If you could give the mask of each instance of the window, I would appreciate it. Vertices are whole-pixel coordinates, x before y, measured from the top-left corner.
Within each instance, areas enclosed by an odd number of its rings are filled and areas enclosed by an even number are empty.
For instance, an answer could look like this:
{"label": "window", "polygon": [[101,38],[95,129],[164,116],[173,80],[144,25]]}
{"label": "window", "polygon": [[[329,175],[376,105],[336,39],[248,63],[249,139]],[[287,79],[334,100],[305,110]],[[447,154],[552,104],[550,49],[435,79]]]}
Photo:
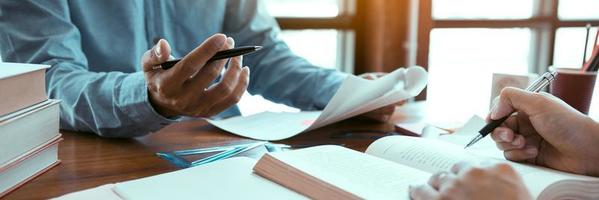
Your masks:
{"label": "window", "polygon": [[[428,96],[427,98],[435,110],[444,110],[449,115],[463,114],[466,116],[459,116],[460,119],[466,119],[474,113],[485,114],[489,107],[489,103],[484,103],[490,100],[490,93],[492,72],[517,73],[521,74],[528,72],[529,43],[531,34],[529,29],[521,28],[488,29],[484,28],[441,28],[432,30],[431,35],[430,61],[429,66],[430,71]],[[449,105],[464,105],[457,107],[453,106],[445,107]]]}
{"label": "window", "polygon": [[[418,64],[428,66],[430,74],[427,98],[432,109],[445,111],[446,116],[437,116],[440,120],[454,118],[465,120],[473,113],[483,116],[487,115],[490,102],[491,76],[493,72],[523,74],[531,72],[542,73],[549,66],[580,68],[582,62],[586,24],[591,23],[596,27],[599,23],[599,13],[592,9],[599,8],[599,1],[593,0],[420,0],[419,34],[419,42],[426,45],[419,47]],[[591,115],[595,111],[599,116],[599,110],[592,108],[599,106],[599,98],[595,98],[596,106],[592,106]],[[594,27],[591,32],[591,37],[598,31]]]}
{"label": "window", "polygon": [[339,31],[334,29],[327,29],[321,30],[309,29],[307,30],[288,30],[282,31],[281,37],[288,45],[294,53],[307,59],[313,64],[325,68],[337,68],[341,70],[338,54],[338,45]]}
{"label": "window", "polygon": [[[562,28],[558,28],[556,32],[555,47],[554,54],[553,65],[558,67],[573,68],[577,68],[581,65],[583,57],[584,41],[586,37],[586,28],[580,27],[564,27]],[[592,46],[591,43],[594,42],[594,37],[590,37],[596,35],[597,29],[596,27],[591,29],[589,36],[586,59],[589,59],[592,53],[593,44]]]}
{"label": "window", "polygon": [[532,15],[533,0],[433,0],[433,17],[436,19],[523,19],[530,18]]}
{"label": "window", "polygon": [[597,14],[597,8],[599,8],[599,1],[595,0],[559,0],[558,15],[561,20],[599,20],[599,14]]}
{"label": "window", "polygon": [[310,18],[330,18],[337,17],[340,12],[340,8],[341,0],[266,0],[267,8],[271,15],[278,17]]}
{"label": "window", "polygon": [[352,7],[355,2],[348,0],[266,0],[267,7],[270,14],[276,17],[282,27],[281,37],[289,46],[293,52],[305,58],[311,63],[324,68],[335,68],[345,72],[351,73],[354,65],[348,57],[352,57],[352,51],[350,51],[353,38],[351,27],[339,27],[339,24],[349,24],[343,20],[352,14]]}
{"label": "window", "polygon": [[[275,17],[282,29],[281,37],[295,54],[307,59],[311,63],[319,67],[337,69],[349,73],[353,73],[353,51],[354,29],[352,26],[353,7],[356,5],[354,0],[266,0],[265,2],[269,13]],[[260,96],[252,96],[246,93],[238,105],[243,115],[249,115],[264,111],[298,111],[298,109],[293,108],[280,104],[276,104],[266,100]]]}

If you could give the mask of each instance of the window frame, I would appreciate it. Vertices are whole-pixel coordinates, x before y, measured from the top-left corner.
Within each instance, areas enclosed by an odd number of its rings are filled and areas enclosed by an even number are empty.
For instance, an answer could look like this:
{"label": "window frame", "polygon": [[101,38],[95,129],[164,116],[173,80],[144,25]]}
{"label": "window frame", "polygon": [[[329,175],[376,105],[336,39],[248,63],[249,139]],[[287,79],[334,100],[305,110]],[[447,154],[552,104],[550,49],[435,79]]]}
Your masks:
{"label": "window frame", "polygon": [[352,73],[356,70],[354,65],[356,56],[353,50],[356,36],[355,35],[358,29],[356,17],[357,13],[356,10],[357,2],[362,0],[338,0],[340,5],[339,14],[335,17],[274,17],[282,30],[297,30],[316,29],[314,30],[323,29],[334,29],[340,32],[337,44],[337,62],[339,66],[334,66],[344,72]]}
{"label": "window frame", "polygon": [[541,73],[546,71],[548,67],[552,65],[555,47],[555,40],[557,29],[567,27],[585,27],[588,22],[593,26],[599,26],[599,19],[560,20],[558,14],[559,0],[534,0],[533,11],[533,16],[528,19],[434,19],[432,15],[432,0],[420,0],[419,13],[418,43],[417,56],[416,60],[417,64],[428,68],[429,61],[430,41],[430,34],[432,29],[439,28],[529,28],[532,32],[532,38],[530,51],[531,55],[529,71],[535,73]]}

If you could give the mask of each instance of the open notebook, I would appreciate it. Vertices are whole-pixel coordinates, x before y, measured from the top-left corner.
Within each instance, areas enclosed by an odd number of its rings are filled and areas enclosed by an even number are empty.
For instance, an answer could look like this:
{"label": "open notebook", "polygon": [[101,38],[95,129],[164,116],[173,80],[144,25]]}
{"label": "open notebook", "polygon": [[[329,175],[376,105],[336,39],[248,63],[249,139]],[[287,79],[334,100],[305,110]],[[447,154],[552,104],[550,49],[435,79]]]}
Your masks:
{"label": "open notebook", "polygon": [[[321,146],[293,151],[268,154],[264,155],[254,167],[254,172],[281,185],[313,199],[408,199],[408,184],[424,184],[433,173],[440,171],[449,171],[452,165],[461,161],[471,161],[476,162],[485,161],[508,162],[508,161],[475,154],[467,151],[461,146],[437,140],[402,136],[393,136],[380,139],[371,144],[365,154],[338,146]],[[599,199],[599,179],[591,177],[571,174],[544,168],[509,162],[519,172],[532,195],[541,199],[552,199],[575,198]]]}
{"label": "open notebook", "polygon": [[235,117],[223,120],[207,120],[213,125],[229,132],[242,136],[260,140],[280,140],[292,137],[300,133],[318,128],[355,116],[416,96],[423,90],[427,82],[427,72],[421,67],[416,66],[407,68],[400,68],[376,80],[367,80],[353,75],[349,75],[326,106],[323,111],[291,113],[289,112],[264,112],[249,116],[245,116]]}

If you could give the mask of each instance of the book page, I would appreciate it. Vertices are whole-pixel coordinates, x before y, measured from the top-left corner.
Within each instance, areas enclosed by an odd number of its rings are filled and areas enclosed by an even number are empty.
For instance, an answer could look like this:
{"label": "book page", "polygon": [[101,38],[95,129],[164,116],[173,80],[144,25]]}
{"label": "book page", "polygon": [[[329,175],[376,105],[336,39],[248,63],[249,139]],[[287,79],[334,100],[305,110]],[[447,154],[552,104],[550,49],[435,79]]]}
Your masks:
{"label": "book page", "polygon": [[391,161],[416,168],[431,173],[435,173],[439,171],[449,171],[454,164],[463,161],[469,161],[476,162],[480,159],[465,153],[463,149],[456,148],[455,145],[441,141],[435,140],[429,140],[415,137],[399,136],[390,136],[378,140],[371,144],[366,151],[366,153],[372,155]]}
{"label": "book page", "polygon": [[[458,145],[463,147],[471,141],[475,136],[479,134],[478,131],[482,129],[486,124],[485,120],[477,115],[473,115],[462,127],[455,132],[451,134],[440,135],[437,139]],[[468,148],[467,151],[481,156],[488,157],[498,158],[499,159],[504,160],[503,152],[499,150],[494,142],[491,137],[485,137],[478,142]]]}
{"label": "book page", "polygon": [[429,173],[398,164],[346,148],[330,145],[325,145],[299,150],[270,154],[275,158],[305,173],[360,197],[366,199],[408,199],[408,185],[413,184],[424,184],[427,179],[431,174]]}
{"label": "book page", "polygon": [[546,188],[550,185],[564,180],[579,180],[592,181],[599,182],[599,178],[595,178],[593,177],[580,175],[559,171],[546,168],[510,162],[510,163],[522,177],[525,184],[533,196],[538,196]]}
{"label": "book page", "polygon": [[501,162],[508,163],[521,175],[526,185],[533,196],[537,196],[548,186],[559,181],[572,179],[577,180],[599,180],[599,179],[591,177],[572,174],[536,166],[527,165],[487,156],[482,156],[466,150],[461,146],[437,140],[403,136],[390,136],[378,140],[369,146],[366,153],[372,155],[404,165],[413,167],[431,173],[442,171],[449,171],[454,164],[463,161],[473,162],[475,164],[485,163],[488,165]]}

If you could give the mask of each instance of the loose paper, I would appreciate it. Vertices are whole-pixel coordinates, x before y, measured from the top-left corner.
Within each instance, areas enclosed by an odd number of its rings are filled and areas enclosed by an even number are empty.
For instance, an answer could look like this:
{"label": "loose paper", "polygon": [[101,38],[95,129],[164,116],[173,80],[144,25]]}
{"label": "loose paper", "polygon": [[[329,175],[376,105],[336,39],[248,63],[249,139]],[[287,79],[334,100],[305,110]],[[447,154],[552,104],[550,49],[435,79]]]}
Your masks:
{"label": "loose paper", "polygon": [[[486,124],[484,119],[476,115],[472,116],[466,124],[455,132],[451,134],[443,135],[439,136],[439,139],[448,142],[456,144],[460,146],[464,146],[470,142],[475,136],[479,134],[478,131],[483,128]],[[499,150],[496,146],[495,142],[492,139],[490,134],[484,138],[467,149],[469,152],[480,155],[488,156],[500,159],[504,159],[503,152]]]}
{"label": "loose paper", "polygon": [[348,76],[323,111],[291,113],[289,112],[264,112],[249,116],[243,116],[235,117],[223,120],[208,120],[209,123],[226,131],[245,137],[261,140],[280,140],[289,138],[301,133],[325,126],[342,120],[368,112],[418,95],[425,88],[427,81],[427,72],[421,67],[416,66],[408,68],[400,68],[376,80],[368,80],[352,75]]}

